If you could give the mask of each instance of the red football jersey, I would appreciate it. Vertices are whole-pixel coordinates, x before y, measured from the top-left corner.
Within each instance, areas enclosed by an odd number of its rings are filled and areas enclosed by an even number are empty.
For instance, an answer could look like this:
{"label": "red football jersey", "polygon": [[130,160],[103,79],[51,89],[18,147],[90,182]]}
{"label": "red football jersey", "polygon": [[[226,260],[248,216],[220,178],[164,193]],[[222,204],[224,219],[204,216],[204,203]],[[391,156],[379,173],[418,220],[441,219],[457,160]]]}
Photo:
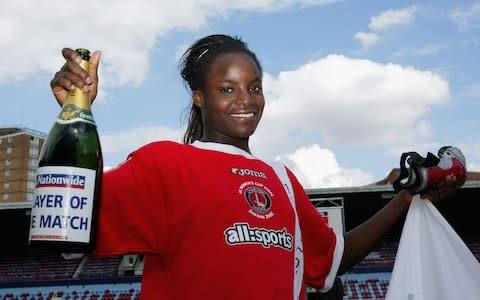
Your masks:
{"label": "red football jersey", "polygon": [[[105,173],[103,181],[96,255],[118,255],[128,253],[140,253],[145,255],[141,292],[142,299],[295,299],[294,278],[303,274],[304,282],[319,289],[328,289],[333,282],[343,253],[343,236],[335,236],[331,228],[327,226],[292,173],[288,171],[295,198],[294,209],[280,180],[270,165],[233,146],[221,144],[196,142],[190,146],[171,142],[156,142],[147,145],[132,153],[125,162],[116,168]],[[298,216],[302,240],[301,244],[295,244],[295,210]],[[296,247],[303,254],[304,270],[295,270],[299,264],[294,255]]]}

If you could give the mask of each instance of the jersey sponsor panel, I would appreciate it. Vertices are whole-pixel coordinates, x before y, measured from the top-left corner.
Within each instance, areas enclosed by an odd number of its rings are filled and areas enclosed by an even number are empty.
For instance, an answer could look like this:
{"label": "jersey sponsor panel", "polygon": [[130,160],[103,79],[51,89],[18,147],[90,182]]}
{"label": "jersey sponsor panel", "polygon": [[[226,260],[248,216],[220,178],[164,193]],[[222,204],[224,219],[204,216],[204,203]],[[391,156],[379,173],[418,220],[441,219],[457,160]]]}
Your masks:
{"label": "jersey sponsor panel", "polygon": [[291,251],[292,249],[292,244],[293,236],[284,228],[281,230],[270,230],[272,229],[250,227],[249,223],[235,223],[234,226],[230,227],[225,230],[225,240],[228,245],[259,244],[266,248],[268,248],[272,246],[282,248]]}

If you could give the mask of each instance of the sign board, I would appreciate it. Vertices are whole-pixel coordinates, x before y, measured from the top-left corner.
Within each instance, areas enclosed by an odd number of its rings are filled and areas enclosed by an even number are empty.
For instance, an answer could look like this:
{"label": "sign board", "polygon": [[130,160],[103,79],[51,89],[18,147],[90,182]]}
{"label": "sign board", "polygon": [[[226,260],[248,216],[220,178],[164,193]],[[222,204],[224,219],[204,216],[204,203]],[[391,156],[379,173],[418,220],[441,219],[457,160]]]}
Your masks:
{"label": "sign board", "polygon": [[334,230],[335,234],[343,234],[344,232],[343,211],[342,213],[343,207],[338,206],[334,206],[332,207],[316,207],[317,210],[324,219],[329,226]]}

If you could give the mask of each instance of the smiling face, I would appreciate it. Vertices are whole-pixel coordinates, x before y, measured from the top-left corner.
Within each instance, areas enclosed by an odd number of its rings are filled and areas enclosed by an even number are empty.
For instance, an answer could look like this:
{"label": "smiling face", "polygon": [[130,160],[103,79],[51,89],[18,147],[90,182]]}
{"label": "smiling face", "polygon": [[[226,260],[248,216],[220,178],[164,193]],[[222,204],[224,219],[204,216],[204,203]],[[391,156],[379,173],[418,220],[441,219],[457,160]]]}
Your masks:
{"label": "smiling face", "polygon": [[249,152],[248,143],[249,138],[254,132],[261,118],[265,102],[262,90],[262,75],[256,63],[248,54],[234,52],[220,55],[212,62],[205,75],[204,89],[193,91],[194,103],[200,108],[204,128],[201,140],[234,145]]}

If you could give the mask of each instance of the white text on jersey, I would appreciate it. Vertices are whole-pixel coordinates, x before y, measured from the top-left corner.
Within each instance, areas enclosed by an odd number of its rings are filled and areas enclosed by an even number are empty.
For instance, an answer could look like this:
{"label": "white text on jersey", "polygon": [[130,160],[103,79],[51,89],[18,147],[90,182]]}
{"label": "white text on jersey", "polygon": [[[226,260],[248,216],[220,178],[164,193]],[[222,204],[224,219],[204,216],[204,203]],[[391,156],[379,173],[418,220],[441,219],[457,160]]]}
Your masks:
{"label": "white text on jersey", "polygon": [[268,248],[271,246],[279,247],[288,250],[292,250],[292,240],[293,238],[291,234],[287,232],[285,228],[279,231],[264,229],[266,228],[250,228],[249,224],[245,223],[237,223],[232,227],[230,227],[225,230],[225,237],[227,244],[231,245],[248,244],[261,244],[263,247]]}
{"label": "white text on jersey", "polygon": [[267,178],[264,172],[256,171],[250,169],[232,168],[231,167],[231,172],[234,174],[242,176],[247,176],[245,175],[251,176],[263,178]]}

